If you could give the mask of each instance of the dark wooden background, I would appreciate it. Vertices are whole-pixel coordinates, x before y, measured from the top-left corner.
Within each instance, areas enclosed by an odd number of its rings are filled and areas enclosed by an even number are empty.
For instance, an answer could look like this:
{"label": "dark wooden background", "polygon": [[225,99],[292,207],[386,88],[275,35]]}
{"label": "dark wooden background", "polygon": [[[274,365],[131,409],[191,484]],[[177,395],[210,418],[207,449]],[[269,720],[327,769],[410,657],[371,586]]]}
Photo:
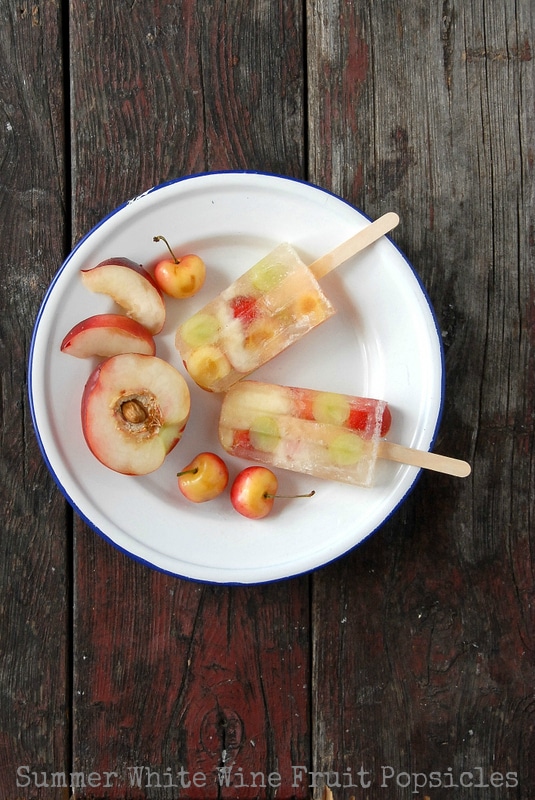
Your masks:
{"label": "dark wooden background", "polygon": [[[292,787],[292,765],[318,772],[367,770],[370,788],[332,788],[337,798],[535,798],[534,404],[535,400],[534,161],[534,6],[531,0],[116,0],[0,0],[1,501],[3,522],[0,538],[0,798],[68,798],[69,790],[35,785],[54,772],[120,773],[133,764],[161,773],[183,768],[212,776],[224,757],[238,770],[282,774],[281,788],[165,788],[85,787],[77,798],[302,798],[322,795],[309,775]],[[137,564],[92,533],[66,506],[43,464],[31,425],[27,396],[27,358],[33,323],[48,284],[73,245],[107,212],[153,185],[190,173],[236,168],[257,169],[303,178],[334,191],[372,216],[397,209],[402,220],[393,237],[416,267],[435,306],[446,351],[447,395],[438,449],[472,461],[474,474],[466,482],[429,473],[385,527],[346,558],[311,575],[263,587],[212,587],[175,579]],[[449,774],[478,770],[473,787],[447,788]],[[442,787],[413,788],[432,772],[443,772]],[[25,766],[32,785],[17,787],[17,767]],[[491,773],[513,773],[499,787],[490,782]],[[382,786],[383,765],[400,778]]]}

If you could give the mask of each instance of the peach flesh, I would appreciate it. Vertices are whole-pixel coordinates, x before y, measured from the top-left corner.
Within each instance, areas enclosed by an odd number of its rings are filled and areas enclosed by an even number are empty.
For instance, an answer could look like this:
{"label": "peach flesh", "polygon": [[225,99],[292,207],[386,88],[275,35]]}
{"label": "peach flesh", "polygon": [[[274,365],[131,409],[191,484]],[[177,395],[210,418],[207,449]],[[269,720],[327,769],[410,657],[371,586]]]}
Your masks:
{"label": "peach flesh", "polygon": [[136,321],[124,315],[118,314],[98,314],[83,320],[76,324],[63,339],[60,351],[79,358],[98,356],[105,358],[122,353],[133,352],[149,355],[155,355],[155,342],[149,331]]}
{"label": "peach flesh", "polygon": [[108,359],[97,366],[87,382],[83,394],[81,411],[83,433],[90,450],[104,465],[117,472],[130,475],[144,475],[156,470],[179,441],[189,418],[190,406],[189,389],[182,375],[168,363],[154,356],[135,354],[123,354]]}
{"label": "peach flesh", "polygon": [[150,274],[139,265],[129,259],[120,257],[112,259],[107,259],[91,269],[81,270],[81,277],[85,286],[93,292],[107,294],[119,305],[124,309],[128,316],[142,324],[153,335],[158,333],[162,330],[166,317],[165,305],[161,291]]}

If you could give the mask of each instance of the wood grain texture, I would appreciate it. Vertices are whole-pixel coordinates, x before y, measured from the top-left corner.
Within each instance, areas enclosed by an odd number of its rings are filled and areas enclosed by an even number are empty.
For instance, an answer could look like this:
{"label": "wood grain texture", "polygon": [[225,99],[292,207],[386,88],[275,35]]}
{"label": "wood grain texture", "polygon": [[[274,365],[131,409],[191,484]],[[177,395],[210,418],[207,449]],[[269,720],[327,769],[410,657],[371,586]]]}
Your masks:
{"label": "wood grain texture", "polygon": [[199,4],[193,0],[128,3],[112,9],[103,3],[74,1],[71,10],[73,165],[73,190],[75,239],[123,200],[169,179],[210,170],[241,169],[276,171],[304,177],[304,136],[302,27],[299,2],[287,2],[279,6],[259,0],[245,5],[240,2]]}
{"label": "wood grain texture", "polygon": [[[76,521],[74,766],[81,771],[117,771],[114,787],[86,787],[86,796],[172,798],[249,797],[302,797],[309,794],[306,786],[293,790],[289,774],[292,762],[308,763],[309,579],[268,587],[243,588],[203,587],[154,572],[121,555]],[[304,174],[302,32],[298,3],[170,2],[111,4],[72,2],[71,48],[74,240],[119,202],[165,180],[200,171],[248,168]],[[216,778],[219,767],[232,768],[237,774],[281,772],[285,787],[219,787]],[[206,786],[180,785],[179,770],[207,775]],[[128,787],[134,766],[141,768],[139,789]]]}
{"label": "wood grain texture", "polygon": [[[79,532],[75,645],[75,764],[78,771],[116,772],[105,797],[174,797],[211,798],[236,796],[236,789],[218,786],[222,767],[250,782],[250,772],[291,774],[293,759],[306,764],[308,735],[308,579],[289,584],[281,591],[279,586],[224,588],[194,584],[157,573],[110,549],[90,531]],[[269,792],[260,793],[253,787],[239,790],[239,797],[269,796]],[[202,786],[188,785],[196,771],[207,779]],[[101,796],[101,791],[87,791],[87,796]],[[139,779],[139,792],[129,785]]]}
{"label": "wood grain texture", "polygon": [[[471,460],[474,474],[467,483],[426,474],[403,509],[376,535],[349,558],[320,573],[314,583],[314,718],[317,728],[313,760],[320,771],[364,764],[372,781],[366,797],[384,797],[381,767],[386,764],[398,773],[460,772],[481,767],[487,779],[492,771],[515,773],[520,797],[532,798],[535,779],[528,753],[533,744],[533,546],[532,542],[534,362],[533,293],[533,144],[533,65],[534,20],[531,3],[439,4],[308,3],[311,178],[341,193],[373,216],[394,209],[402,218],[393,236],[413,263],[434,304],[446,352],[446,403],[436,450]],[[421,789],[435,799],[450,796],[445,777],[441,787]],[[465,796],[481,796],[490,789],[471,787]],[[339,789],[341,798],[357,791]],[[393,778],[388,785],[402,791]]]}
{"label": "wood grain texture", "polygon": [[2,413],[0,491],[3,523],[0,541],[0,797],[11,800],[20,793],[16,785],[18,766],[49,770],[67,757],[69,749],[68,704],[68,619],[69,576],[68,515],[42,460],[31,423],[27,392],[27,364],[32,327],[48,283],[64,257],[65,227],[65,186],[61,25],[59,4],[51,2],[44,8],[31,7],[28,3],[0,3],[0,208],[2,223],[1,249],[0,332]]}
{"label": "wood grain texture", "polygon": [[[535,359],[534,7],[530,0],[409,3],[326,0],[209,0],[148,0],[28,3],[0,0],[0,205],[2,212],[0,326],[2,413],[0,584],[0,799],[67,800],[69,788],[42,783],[56,773],[75,771],[86,778],[76,797],[133,800],[319,798],[327,781],[337,800],[423,797],[533,800],[535,644],[533,546]],[[392,236],[411,260],[434,305],[445,351],[446,397],[437,450],[472,462],[470,480],[427,473],[388,523],[351,554],[308,577],[261,587],[205,587],[156,572],[120,553],[75,518],[71,551],[72,514],[52,484],[31,429],[26,370],[31,331],[42,298],[65,253],[110,210],[152,186],[186,174],[223,169],[258,169],[306,178],[337,193],[374,217],[393,209],[402,219]],[[30,786],[16,786],[16,768],[25,765],[37,775]],[[221,767],[233,769],[234,785],[217,784]],[[281,786],[261,784],[269,774],[281,774]],[[472,786],[457,787],[462,772]]]}

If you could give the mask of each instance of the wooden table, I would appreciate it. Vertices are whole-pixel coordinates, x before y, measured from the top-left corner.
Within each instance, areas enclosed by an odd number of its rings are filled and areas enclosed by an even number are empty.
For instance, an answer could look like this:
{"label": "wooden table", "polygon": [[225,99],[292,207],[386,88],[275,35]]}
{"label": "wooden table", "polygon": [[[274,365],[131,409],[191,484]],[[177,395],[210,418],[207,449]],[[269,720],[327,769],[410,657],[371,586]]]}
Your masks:
{"label": "wooden table", "polygon": [[[71,772],[77,798],[319,798],[327,781],[338,798],[535,798],[535,542],[533,538],[535,361],[534,196],[534,16],[532,0],[409,1],[311,0],[107,1],[1,0],[1,183],[2,533],[0,543],[0,798],[68,798]],[[338,562],[308,575],[274,584],[230,587],[203,585],[161,574],[130,559],[87,528],[65,503],[43,463],[31,423],[27,395],[27,360],[32,328],[45,291],[69,250],[108,212],[151,186],[188,174],[226,169],[261,170],[305,179],[338,194],[373,217],[396,209],[402,221],[392,236],[414,265],[435,307],[446,352],[446,400],[437,449],[471,461],[474,471],[467,481],[426,473],[406,502],[379,532]],[[214,776],[223,763],[234,769],[234,785],[218,787]]]}

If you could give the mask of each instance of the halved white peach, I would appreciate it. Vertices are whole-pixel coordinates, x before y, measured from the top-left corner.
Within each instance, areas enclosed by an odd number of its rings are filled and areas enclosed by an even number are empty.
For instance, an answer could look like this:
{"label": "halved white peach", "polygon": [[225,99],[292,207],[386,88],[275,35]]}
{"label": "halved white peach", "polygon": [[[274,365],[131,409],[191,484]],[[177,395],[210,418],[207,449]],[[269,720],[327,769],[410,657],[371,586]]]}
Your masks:
{"label": "halved white peach", "polygon": [[83,320],[76,324],[63,339],[60,351],[79,358],[85,358],[96,356],[105,358],[124,353],[138,353],[148,355],[155,355],[155,342],[149,331],[137,321],[120,314],[98,314]]}
{"label": "halved white peach", "polygon": [[151,275],[140,265],[127,258],[118,257],[104,260],[95,267],[81,271],[81,277],[85,286],[92,291],[109,295],[119,305],[124,308],[127,315],[141,324],[152,334],[156,334],[160,332],[164,325],[166,313],[165,304],[162,293]]}
{"label": "halved white peach", "polygon": [[172,365],[155,356],[136,354],[121,354],[105,360],[94,370],[86,384],[83,394],[81,408],[83,434],[90,449],[99,461],[114,471],[129,475],[145,475],[159,468],[167,455],[179,442],[188,421],[190,410],[190,393],[185,379]]}

